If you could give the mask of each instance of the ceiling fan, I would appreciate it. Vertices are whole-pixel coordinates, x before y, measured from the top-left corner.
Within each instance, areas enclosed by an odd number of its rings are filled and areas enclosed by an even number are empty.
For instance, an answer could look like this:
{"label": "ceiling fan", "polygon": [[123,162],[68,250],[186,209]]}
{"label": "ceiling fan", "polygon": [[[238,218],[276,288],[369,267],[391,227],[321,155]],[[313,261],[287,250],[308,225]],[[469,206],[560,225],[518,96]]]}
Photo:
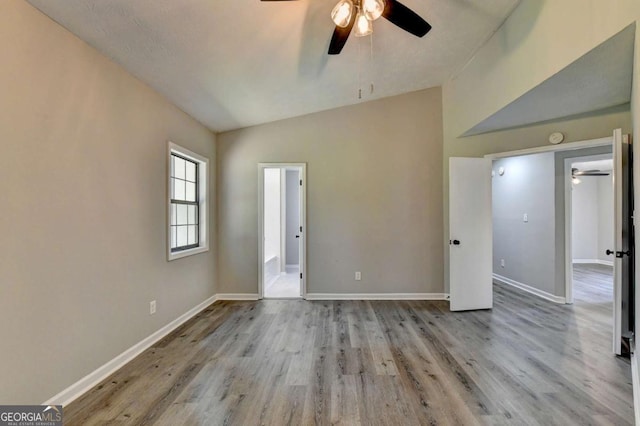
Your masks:
{"label": "ceiling fan", "polygon": [[[336,55],[341,52],[355,26],[354,35],[358,37],[371,34],[373,30],[372,24],[374,20],[383,17],[398,27],[418,37],[423,37],[432,29],[431,25],[413,11],[396,0],[340,0],[332,10],[331,17],[336,25],[331,40],[328,51],[328,55]],[[264,1],[296,1],[294,0],[260,0]]]}
{"label": "ceiling fan", "polygon": [[581,171],[576,168],[572,168],[572,183],[577,185],[581,182],[579,177],[590,176],[607,176],[612,173],[609,171],[604,171],[593,169],[595,170],[589,170]]}
{"label": "ceiling fan", "polygon": [[581,171],[576,168],[572,168],[572,176],[606,176],[610,175],[610,171],[593,170],[589,170]]}

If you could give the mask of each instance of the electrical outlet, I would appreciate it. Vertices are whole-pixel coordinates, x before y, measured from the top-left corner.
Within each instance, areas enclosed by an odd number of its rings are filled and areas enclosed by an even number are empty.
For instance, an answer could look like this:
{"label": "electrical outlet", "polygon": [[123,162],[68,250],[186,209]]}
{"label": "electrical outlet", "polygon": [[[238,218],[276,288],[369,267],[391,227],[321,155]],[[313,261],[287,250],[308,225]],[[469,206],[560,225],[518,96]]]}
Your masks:
{"label": "electrical outlet", "polygon": [[152,315],[156,313],[156,301],[154,300],[152,301],[151,301],[149,305],[149,309],[150,315]]}
{"label": "electrical outlet", "polygon": [[361,279],[361,273],[360,271],[356,271],[355,274],[355,279],[356,281],[360,281]]}
{"label": "electrical outlet", "polygon": [[504,268],[505,266],[505,260],[503,259],[501,259],[500,262],[501,267]]}

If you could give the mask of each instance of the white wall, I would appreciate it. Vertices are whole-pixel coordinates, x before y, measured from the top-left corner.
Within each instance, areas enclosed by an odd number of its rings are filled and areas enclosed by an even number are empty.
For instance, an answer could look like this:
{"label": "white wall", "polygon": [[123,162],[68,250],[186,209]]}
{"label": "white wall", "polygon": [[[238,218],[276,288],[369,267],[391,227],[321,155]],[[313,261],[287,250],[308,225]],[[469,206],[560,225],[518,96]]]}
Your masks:
{"label": "white wall", "polygon": [[613,256],[606,256],[606,249],[613,249],[613,223],[614,219],[613,208],[613,195],[612,176],[597,177],[598,195],[598,240],[597,259],[610,262],[613,261]]}
{"label": "white wall", "polygon": [[572,248],[574,260],[598,260],[610,262],[614,259],[606,254],[606,249],[612,249],[613,233],[613,200],[612,179],[610,175],[600,177],[581,177],[581,184],[573,185],[572,198]]}
{"label": "white wall", "polygon": [[264,170],[264,232],[265,236],[264,249],[264,261],[266,262],[274,258],[280,259],[281,241],[281,220],[280,216],[281,212],[281,192],[280,169],[276,168],[268,168]]}
{"label": "white wall", "polygon": [[[494,162],[493,169],[496,173],[493,179],[493,231],[494,235],[493,268],[494,273],[534,288],[553,294],[555,293],[555,267],[556,263],[555,230],[555,157],[553,153],[540,154],[506,158]],[[506,171],[502,177],[497,173],[501,166]],[[524,222],[524,214],[528,215],[528,221]],[[503,258],[506,266],[500,266]]]}
{"label": "white wall", "polygon": [[[0,1],[0,48],[2,52],[0,110],[0,188],[2,211],[0,215],[0,343],[0,400],[2,404],[40,404],[216,293],[216,244],[208,252],[168,262],[166,253],[167,141],[171,140],[210,159],[210,239],[215,242],[215,135],[168,102],[167,100],[24,1],[10,0]],[[149,301],[156,299],[158,313],[149,316]]]}
{"label": "white wall", "polygon": [[573,185],[572,194],[572,254],[573,260],[593,260],[598,259],[599,223],[598,177],[580,177],[581,183]]}

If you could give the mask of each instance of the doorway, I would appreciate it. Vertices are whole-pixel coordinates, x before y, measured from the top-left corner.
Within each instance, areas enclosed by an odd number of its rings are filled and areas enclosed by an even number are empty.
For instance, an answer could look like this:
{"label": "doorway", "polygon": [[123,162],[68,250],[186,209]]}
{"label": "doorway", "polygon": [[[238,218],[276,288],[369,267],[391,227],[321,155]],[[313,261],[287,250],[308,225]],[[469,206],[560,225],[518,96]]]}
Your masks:
{"label": "doorway", "polygon": [[[493,281],[516,287],[557,303],[572,303],[572,277],[571,226],[565,226],[566,215],[570,214],[571,180],[571,166],[575,161],[572,157],[609,153],[613,146],[613,215],[614,219],[613,245],[609,251],[613,254],[613,353],[622,354],[622,347],[628,346],[628,336],[632,330],[634,312],[629,301],[633,299],[633,247],[634,233],[631,217],[633,206],[631,171],[631,155],[628,137],[623,136],[620,129],[616,129],[611,137],[594,140],[487,155],[483,158],[450,158],[450,310],[486,309],[491,307],[492,287],[491,271],[487,279],[484,268],[474,268],[474,278],[466,279],[460,274],[454,274],[456,265],[476,259],[483,259],[493,243],[493,266],[489,257],[489,271],[493,270]],[[533,192],[546,199],[541,209],[524,196]],[[473,197],[480,192],[485,193],[486,182],[492,179],[493,175],[493,197],[490,189],[484,198]],[[505,196],[496,200],[496,185],[504,185]],[[500,228],[491,218],[491,212],[498,217]],[[497,243],[501,240],[509,242],[497,250]],[[483,213],[481,220],[478,212],[490,211],[488,220]],[[482,294],[483,298],[472,295],[472,290]],[[465,252],[461,251],[464,246],[471,247]],[[461,186],[462,176],[468,177]],[[477,172],[471,169],[471,165],[477,168]],[[489,208],[484,207],[488,199]],[[480,251],[473,247],[484,247]]]}
{"label": "doorway", "polygon": [[612,179],[613,163],[612,154],[565,159],[565,167],[571,169],[571,195],[567,200],[567,208],[571,213],[566,215],[566,227],[571,230],[571,274],[567,274],[567,303],[574,303],[586,307],[600,307],[609,317],[613,317],[612,304],[614,299],[613,286],[613,228],[614,224],[613,209],[613,183]]}
{"label": "doorway", "polygon": [[259,293],[261,298],[300,298],[305,296],[305,240],[304,236],[305,226],[305,185],[306,165],[299,163],[260,163],[259,167],[260,195],[259,199],[260,211],[259,223],[261,237],[259,247]]}

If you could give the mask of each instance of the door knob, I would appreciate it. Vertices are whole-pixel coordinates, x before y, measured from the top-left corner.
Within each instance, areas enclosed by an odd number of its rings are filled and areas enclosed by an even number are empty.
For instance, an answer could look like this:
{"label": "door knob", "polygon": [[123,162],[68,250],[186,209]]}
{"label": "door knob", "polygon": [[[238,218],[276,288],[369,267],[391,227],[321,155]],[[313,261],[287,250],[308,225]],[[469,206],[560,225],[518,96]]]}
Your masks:
{"label": "door knob", "polygon": [[606,251],[606,255],[611,255],[615,253],[613,250],[611,250],[607,249]]}
{"label": "door knob", "polygon": [[297,235],[296,234],[295,238],[299,238],[301,236]]}
{"label": "door knob", "polygon": [[456,245],[460,245],[461,244],[459,240],[456,239],[456,240],[451,241],[450,239],[450,244]]}

